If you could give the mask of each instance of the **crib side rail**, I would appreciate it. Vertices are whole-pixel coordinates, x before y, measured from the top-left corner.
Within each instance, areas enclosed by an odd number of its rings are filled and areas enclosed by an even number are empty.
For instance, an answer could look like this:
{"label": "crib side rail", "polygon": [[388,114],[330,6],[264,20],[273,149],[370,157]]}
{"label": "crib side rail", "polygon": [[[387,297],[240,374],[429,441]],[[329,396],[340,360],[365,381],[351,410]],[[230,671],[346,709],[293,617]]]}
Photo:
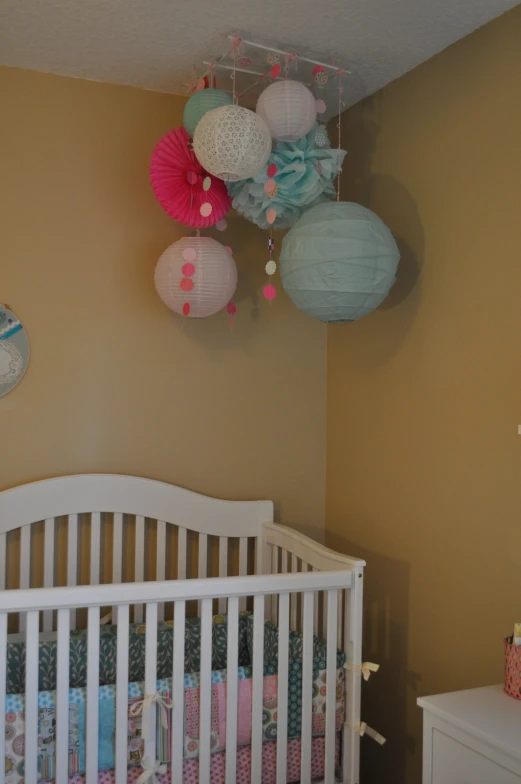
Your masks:
{"label": "crib side rail", "polygon": [[[146,621],[144,694],[151,698],[156,695],[158,606],[163,601],[173,601],[172,701],[175,707],[171,727],[172,783],[182,784],[183,774],[185,619],[187,602],[201,601],[199,747],[199,784],[211,784],[212,630],[212,610],[214,598],[225,597],[228,605],[227,681],[229,689],[226,710],[226,782],[235,782],[238,723],[238,648],[239,602],[242,597],[253,597],[252,675],[251,686],[251,784],[262,784],[265,631],[264,622],[266,601],[273,593],[277,596],[279,621],[278,672],[288,672],[290,601],[295,591],[302,596],[305,612],[302,645],[302,696],[300,770],[301,784],[311,784],[313,716],[312,708],[314,595],[318,591],[327,595],[328,621],[325,677],[328,688],[324,705],[325,735],[323,749],[325,782],[334,784],[337,753],[337,610],[340,593],[353,589],[354,571],[344,570],[275,575],[197,579],[156,582],[14,590],[0,592],[0,653],[0,660],[5,666],[7,613],[26,613],[25,734],[26,781],[37,781],[38,737],[38,633],[40,614],[57,609],[57,667],[56,714],[57,762],[56,781],[65,784],[67,780],[69,657],[69,611],[87,607],[86,720],[86,784],[98,784],[98,769],[100,610],[107,602],[118,607],[117,641],[118,661],[115,699],[116,765],[116,783],[126,782],[127,755],[129,606],[140,603]],[[278,695],[277,754],[277,783],[285,782],[288,762],[288,684],[286,678],[280,678]],[[156,729],[159,714],[149,712],[143,760],[149,768],[159,765]],[[6,666],[0,669],[0,707],[5,707]],[[4,737],[5,714],[0,710],[0,737]]]}
{"label": "crib side rail", "polygon": [[[271,523],[266,523],[262,526],[263,538],[266,547],[265,562],[265,572],[270,573],[277,573],[284,570],[280,568],[274,568],[278,560],[275,556],[286,553],[293,559],[298,559],[302,562],[302,566],[321,571],[327,571],[345,569],[352,569],[365,566],[365,561],[342,554],[330,549],[301,533],[293,529],[283,525]],[[284,571],[296,571],[289,568]],[[308,571],[304,567],[302,571]]]}

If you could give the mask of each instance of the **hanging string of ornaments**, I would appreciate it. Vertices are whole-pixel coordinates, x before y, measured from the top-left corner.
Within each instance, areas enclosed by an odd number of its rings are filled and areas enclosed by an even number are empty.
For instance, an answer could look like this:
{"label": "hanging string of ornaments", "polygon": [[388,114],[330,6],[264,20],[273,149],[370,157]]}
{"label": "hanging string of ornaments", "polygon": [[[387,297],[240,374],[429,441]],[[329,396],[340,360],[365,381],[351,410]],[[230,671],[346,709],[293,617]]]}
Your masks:
{"label": "hanging string of ornaments", "polygon": [[[374,213],[358,204],[340,201],[340,177],[346,152],[341,147],[344,78],[347,72],[333,64],[329,65],[248,41],[231,35],[228,49],[216,62],[205,62],[208,70],[189,87],[190,96],[183,111],[183,127],[171,129],[157,144],[151,157],[150,178],[156,199],[171,218],[189,228],[189,234],[166,249],[157,263],[154,282],[161,300],[174,312],[188,318],[204,318],[226,309],[231,327],[238,308],[233,300],[237,284],[237,270],[231,248],[199,232],[213,227],[223,232],[227,227],[225,216],[231,208],[267,232],[266,282],[261,292],[269,303],[277,297],[276,274],[279,268],[283,290],[301,311],[328,324],[353,321],[374,310],[386,297],[395,281],[400,254],[390,231]],[[330,106],[338,112],[338,144],[333,150],[325,123],[328,107],[325,90],[336,82],[338,104]],[[253,89],[262,88],[254,111],[240,103]],[[287,229],[276,265],[273,230]],[[217,89],[216,71],[229,73],[232,90]],[[237,74],[253,76],[255,80],[240,95],[237,91]],[[301,64],[311,65],[311,82],[305,83],[297,78]],[[252,51],[264,53],[264,67],[255,71]]]}

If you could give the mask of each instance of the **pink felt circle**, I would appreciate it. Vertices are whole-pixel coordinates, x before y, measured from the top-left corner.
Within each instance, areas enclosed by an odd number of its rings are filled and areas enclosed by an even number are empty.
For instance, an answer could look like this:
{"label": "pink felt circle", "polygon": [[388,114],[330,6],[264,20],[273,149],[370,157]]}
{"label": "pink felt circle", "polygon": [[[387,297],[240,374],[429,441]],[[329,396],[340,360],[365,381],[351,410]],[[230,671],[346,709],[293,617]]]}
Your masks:
{"label": "pink felt circle", "polygon": [[270,284],[267,284],[263,289],[263,295],[267,300],[271,300],[275,299],[276,295],[276,290],[274,286]]}
{"label": "pink felt circle", "polygon": [[276,185],[275,181],[271,178],[270,178],[265,182],[264,187],[264,191],[268,194],[275,190],[276,186]]}
{"label": "pink felt circle", "polygon": [[276,219],[277,215],[276,211],[273,209],[269,209],[266,214],[266,218],[269,225],[273,224]]}
{"label": "pink felt circle", "polygon": [[196,259],[196,252],[194,248],[184,248],[182,255],[185,260],[185,261],[192,262]]}
{"label": "pink felt circle", "polygon": [[182,267],[182,274],[186,277],[191,277],[193,276],[195,272],[195,265],[190,262],[185,264]]}
{"label": "pink felt circle", "polygon": [[271,163],[268,167],[267,169],[267,173],[269,178],[273,178],[277,172],[277,167],[275,163]]}
{"label": "pink felt circle", "polygon": [[191,291],[194,286],[194,283],[190,278],[186,277],[181,279],[180,286],[181,289],[186,292]]}
{"label": "pink felt circle", "polygon": [[200,207],[200,214],[204,217],[208,217],[212,212],[212,205],[208,202],[204,202]]}
{"label": "pink felt circle", "polygon": [[230,316],[234,316],[236,314],[237,310],[235,303],[231,302],[225,307],[227,311]]}
{"label": "pink felt circle", "polygon": [[187,182],[191,185],[195,185],[197,181],[197,175],[194,171],[190,170],[189,170],[186,175]]}
{"label": "pink felt circle", "polygon": [[190,304],[187,302],[183,304],[183,308],[182,311],[184,316],[188,316],[190,312]]}
{"label": "pink felt circle", "polygon": [[324,100],[322,99],[317,99],[316,102],[316,110],[318,114],[323,114],[326,110],[326,104]]}
{"label": "pink felt circle", "polygon": [[224,218],[215,224],[216,229],[220,231],[222,231],[226,230],[227,226],[227,222]]}

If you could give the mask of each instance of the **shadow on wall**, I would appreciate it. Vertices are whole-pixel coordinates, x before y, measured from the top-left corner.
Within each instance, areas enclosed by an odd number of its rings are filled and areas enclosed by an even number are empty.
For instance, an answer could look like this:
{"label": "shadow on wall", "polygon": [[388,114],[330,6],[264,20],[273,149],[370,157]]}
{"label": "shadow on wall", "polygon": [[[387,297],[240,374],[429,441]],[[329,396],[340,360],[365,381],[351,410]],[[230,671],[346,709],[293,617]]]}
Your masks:
{"label": "shadow on wall", "polygon": [[420,675],[409,671],[407,667],[410,566],[406,563],[386,558],[381,555],[365,550],[335,533],[327,531],[326,536],[326,546],[366,560],[367,564],[364,585],[364,619],[363,660],[378,663],[381,669],[362,686],[362,719],[387,739],[385,745],[379,746],[369,738],[361,738],[361,784],[402,784],[406,779],[407,757],[415,753],[415,740],[407,734],[407,716],[408,700],[415,704]]}
{"label": "shadow on wall", "polygon": [[[396,351],[405,339],[414,321],[421,299],[421,273],[424,261],[425,247],[424,231],[416,203],[412,194],[395,178],[377,172],[376,154],[380,123],[380,110],[381,98],[378,94],[367,99],[348,112],[345,145],[348,149],[342,184],[342,198],[359,203],[374,211],[392,231],[400,252],[397,280],[389,295],[378,310],[387,312],[385,329],[381,329],[381,320],[374,319],[375,327],[378,331],[377,339],[352,342],[353,359],[361,369],[383,365]],[[365,330],[368,324],[364,318],[363,323]]]}

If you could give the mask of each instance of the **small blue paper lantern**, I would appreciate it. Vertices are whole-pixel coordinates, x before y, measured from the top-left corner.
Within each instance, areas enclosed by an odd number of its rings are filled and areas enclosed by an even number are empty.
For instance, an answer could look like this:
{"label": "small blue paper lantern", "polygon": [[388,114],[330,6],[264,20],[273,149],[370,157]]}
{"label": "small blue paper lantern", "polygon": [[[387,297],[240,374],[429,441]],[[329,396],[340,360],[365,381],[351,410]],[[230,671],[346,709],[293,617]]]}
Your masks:
{"label": "small blue paper lantern", "polygon": [[375,309],[384,301],[396,279],[396,271],[400,257],[397,245],[389,229],[377,215],[361,205],[347,202],[330,202],[314,206],[303,215],[283,239],[279,264],[283,288],[298,308],[312,317],[327,323],[351,322],[361,318]]}
{"label": "small blue paper lantern", "polygon": [[233,98],[231,94],[225,91],[209,88],[211,89],[204,89],[192,95],[185,105],[183,112],[183,124],[186,130],[193,139],[196,126],[204,115],[211,110],[233,103]]}

